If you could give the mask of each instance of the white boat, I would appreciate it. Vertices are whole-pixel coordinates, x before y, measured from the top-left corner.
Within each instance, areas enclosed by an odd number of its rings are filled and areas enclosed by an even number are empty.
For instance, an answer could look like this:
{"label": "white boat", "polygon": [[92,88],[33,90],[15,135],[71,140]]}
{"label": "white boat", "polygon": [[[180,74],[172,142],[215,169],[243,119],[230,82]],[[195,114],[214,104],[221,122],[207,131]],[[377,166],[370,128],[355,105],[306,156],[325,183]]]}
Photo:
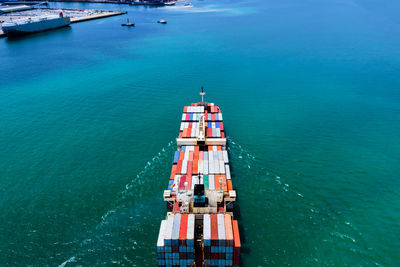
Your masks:
{"label": "white boat", "polygon": [[69,17],[64,17],[62,12],[58,15],[40,16],[30,18],[26,18],[14,20],[2,24],[2,29],[5,34],[9,37],[45,31],[59,28],[68,26],[71,22]]}

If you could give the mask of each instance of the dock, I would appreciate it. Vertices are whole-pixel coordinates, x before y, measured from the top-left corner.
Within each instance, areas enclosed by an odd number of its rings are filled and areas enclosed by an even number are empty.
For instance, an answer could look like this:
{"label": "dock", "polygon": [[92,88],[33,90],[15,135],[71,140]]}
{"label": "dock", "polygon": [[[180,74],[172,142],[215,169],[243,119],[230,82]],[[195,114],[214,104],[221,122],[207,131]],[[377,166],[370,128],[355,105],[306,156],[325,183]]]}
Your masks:
{"label": "dock", "polygon": [[[91,10],[69,9],[61,9],[65,15],[70,17],[71,21],[71,24],[76,23],[92,20],[115,16],[122,15],[128,13],[125,11],[115,11],[95,10]],[[60,10],[60,9],[36,9],[27,11],[19,12],[15,12],[13,17],[19,16],[21,17],[28,16],[32,17],[36,15],[40,15],[41,10],[42,11],[50,14],[53,13],[57,14]],[[6,37],[6,34],[0,29],[0,38]],[[7,17],[3,15],[0,17],[6,21]]]}

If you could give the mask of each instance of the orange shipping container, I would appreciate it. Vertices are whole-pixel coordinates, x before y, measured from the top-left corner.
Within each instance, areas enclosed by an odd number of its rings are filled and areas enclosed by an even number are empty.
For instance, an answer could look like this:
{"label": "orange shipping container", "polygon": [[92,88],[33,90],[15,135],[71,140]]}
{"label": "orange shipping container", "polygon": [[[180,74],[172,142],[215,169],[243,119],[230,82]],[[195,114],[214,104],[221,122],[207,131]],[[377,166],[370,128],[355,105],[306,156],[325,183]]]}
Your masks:
{"label": "orange shipping container", "polygon": [[232,191],[233,190],[232,181],[231,180],[227,180],[228,191]]}
{"label": "orange shipping container", "polygon": [[241,246],[240,238],[239,233],[238,223],[237,220],[232,220],[232,226],[234,238],[234,247],[236,248],[240,248]]}
{"label": "orange shipping container", "polygon": [[199,173],[198,168],[198,160],[194,160],[193,163],[193,172],[194,174],[198,174]]}
{"label": "orange shipping container", "polygon": [[189,151],[189,161],[193,161],[194,157],[194,152],[193,151]]}
{"label": "orange shipping container", "polygon": [[233,241],[233,233],[232,224],[231,215],[227,214],[225,214],[224,217],[225,227],[225,231],[227,243],[227,247],[228,246],[232,247],[234,242]]}
{"label": "orange shipping container", "polygon": [[180,161],[184,160],[184,154],[185,152],[184,151],[180,151],[179,155],[179,159],[177,160],[182,160]]}
{"label": "orange shipping container", "polygon": [[177,167],[178,166],[174,164],[172,167],[170,178],[170,180],[173,180],[175,177]]}

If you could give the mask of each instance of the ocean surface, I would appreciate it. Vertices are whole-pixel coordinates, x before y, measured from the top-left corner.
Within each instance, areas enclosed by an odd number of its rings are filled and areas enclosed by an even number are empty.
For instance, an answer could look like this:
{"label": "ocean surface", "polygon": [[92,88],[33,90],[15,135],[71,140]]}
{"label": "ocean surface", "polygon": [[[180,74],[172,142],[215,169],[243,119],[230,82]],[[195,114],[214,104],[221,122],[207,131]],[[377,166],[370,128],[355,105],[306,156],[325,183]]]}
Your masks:
{"label": "ocean surface", "polygon": [[[11,40],[0,38],[0,266],[156,266],[155,246],[160,222],[166,211],[161,193],[167,186],[183,106],[199,99],[200,86],[205,85],[207,100],[221,106],[228,135],[234,185],[239,195],[237,211],[242,237],[242,266],[399,266],[400,262],[400,10],[400,2],[393,0],[236,0],[193,0],[193,8],[178,6],[159,8],[132,7],[125,5],[72,3],[52,3],[51,7],[127,10],[127,15],[75,24],[71,27]],[[128,17],[137,24],[135,28],[120,27]],[[163,18],[169,22],[166,26],[155,22]]]}

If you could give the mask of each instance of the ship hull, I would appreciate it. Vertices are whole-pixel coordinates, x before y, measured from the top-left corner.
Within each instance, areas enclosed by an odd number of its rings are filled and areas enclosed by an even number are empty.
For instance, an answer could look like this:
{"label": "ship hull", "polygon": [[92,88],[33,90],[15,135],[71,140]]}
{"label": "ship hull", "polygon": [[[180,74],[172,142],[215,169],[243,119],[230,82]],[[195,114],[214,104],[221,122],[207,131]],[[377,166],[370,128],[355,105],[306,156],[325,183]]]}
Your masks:
{"label": "ship hull", "polygon": [[70,18],[66,17],[59,17],[61,18],[50,20],[45,20],[38,22],[28,23],[20,25],[8,26],[3,27],[3,31],[8,37],[12,37],[30,34],[42,32],[56,29],[66,27],[70,25]]}

